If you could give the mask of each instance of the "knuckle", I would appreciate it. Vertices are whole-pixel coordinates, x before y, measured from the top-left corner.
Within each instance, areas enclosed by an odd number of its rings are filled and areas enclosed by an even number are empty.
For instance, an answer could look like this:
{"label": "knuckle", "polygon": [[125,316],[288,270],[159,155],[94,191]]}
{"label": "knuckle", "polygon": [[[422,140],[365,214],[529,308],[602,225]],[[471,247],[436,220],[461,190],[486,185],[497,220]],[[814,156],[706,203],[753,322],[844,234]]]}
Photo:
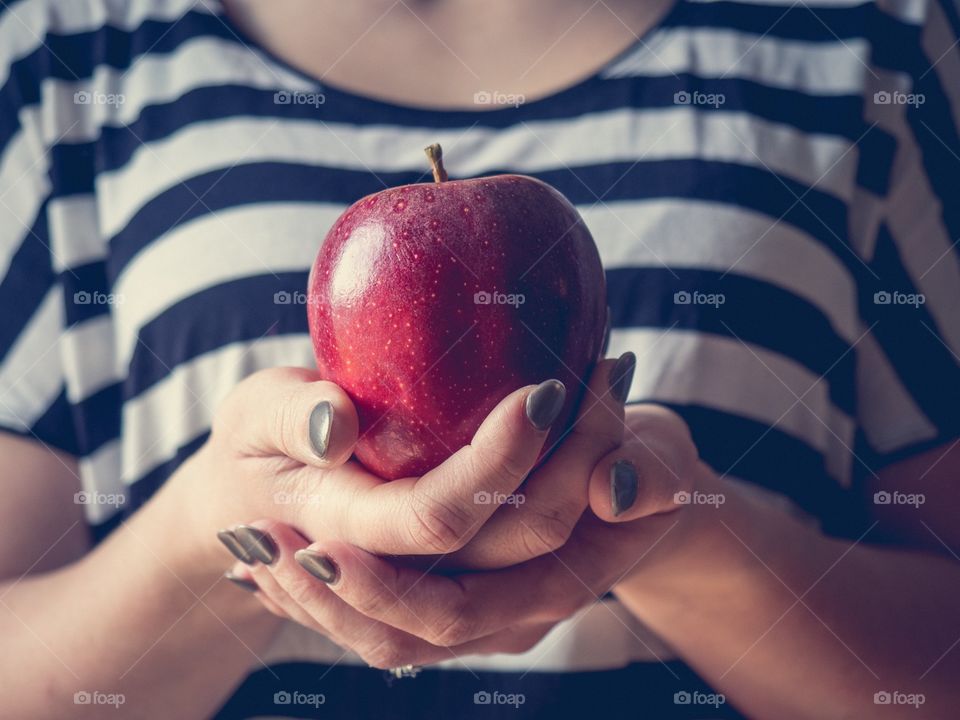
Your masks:
{"label": "knuckle", "polygon": [[530,462],[518,453],[505,450],[490,443],[486,443],[481,447],[473,447],[475,452],[471,453],[473,476],[490,478],[498,486],[516,486],[524,479],[531,469]]}
{"label": "knuckle", "polygon": [[459,645],[473,639],[476,622],[473,614],[461,605],[445,613],[443,617],[437,622],[435,627],[429,634],[428,640],[431,644],[443,647],[451,647]]}
{"label": "knuckle", "polygon": [[410,664],[411,652],[395,635],[389,633],[384,637],[359,653],[364,660],[372,667],[385,670],[391,668]]}
{"label": "knuckle", "polygon": [[531,508],[531,513],[523,522],[521,533],[521,542],[524,549],[531,557],[543,555],[557,550],[565,545],[573,530],[579,513],[575,515],[569,510],[565,508]]}
{"label": "knuckle", "polygon": [[410,507],[413,517],[410,530],[414,544],[436,554],[446,554],[460,549],[466,544],[467,534],[472,525],[472,520],[466,512],[450,504],[428,496],[421,492],[413,493]]}

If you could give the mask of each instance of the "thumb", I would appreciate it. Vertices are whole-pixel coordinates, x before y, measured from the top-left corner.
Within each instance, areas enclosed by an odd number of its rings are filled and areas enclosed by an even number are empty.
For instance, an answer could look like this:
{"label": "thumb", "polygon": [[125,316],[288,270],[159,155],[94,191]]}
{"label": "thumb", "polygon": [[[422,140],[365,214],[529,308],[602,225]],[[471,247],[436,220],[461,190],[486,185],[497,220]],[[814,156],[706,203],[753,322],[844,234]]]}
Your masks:
{"label": "thumb", "polygon": [[269,455],[286,456],[306,465],[327,469],[342,464],[351,456],[358,436],[358,417],[354,406],[348,395],[336,384],[321,380],[315,371],[290,367],[268,369],[253,374],[237,385],[217,411],[212,430],[213,435],[227,438],[235,451],[253,455]]}
{"label": "thumb", "polygon": [[634,405],[627,409],[625,442],[618,448],[607,454],[595,467],[591,475],[589,494],[591,511],[605,522],[624,522],[677,509],[694,486],[694,473],[697,461],[697,451],[686,425],[680,417],[668,409],[653,405]]}

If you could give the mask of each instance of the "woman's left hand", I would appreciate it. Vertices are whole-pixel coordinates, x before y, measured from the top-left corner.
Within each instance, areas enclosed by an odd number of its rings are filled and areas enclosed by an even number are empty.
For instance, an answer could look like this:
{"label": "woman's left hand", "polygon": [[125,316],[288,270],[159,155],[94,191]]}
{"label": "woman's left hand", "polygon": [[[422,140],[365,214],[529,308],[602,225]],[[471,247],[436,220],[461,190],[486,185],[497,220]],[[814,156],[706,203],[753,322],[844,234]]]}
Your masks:
{"label": "woman's left hand", "polygon": [[[680,519],[686,493],[692,492],[697,474],[705,472],[684,422],[676,414],[657,405],[632,405],[627,411],[625,441],[602,458],[589,475],[589,509],[576,521],[566,542],[555,550],[518,558],[516,546],[504,551],[514,565],[484,572],[441,574],[368,553],[360,548],[337,541],[308,542],[294,528],[268,520],[251,523],[273,539],[275,560],[270,565],[236,566],[234,574],[257,583],[257,595],[270,611],[317,630],[361,656],[370,665],[383,668],[429,664],[468,654],[504,652],[521,653],[533,647],[555,624],[596,601],[644,562],[650,562],[649,551],[670,545],[663,541]],[[501,508],[501,532],[511,535],[510,508]]]}

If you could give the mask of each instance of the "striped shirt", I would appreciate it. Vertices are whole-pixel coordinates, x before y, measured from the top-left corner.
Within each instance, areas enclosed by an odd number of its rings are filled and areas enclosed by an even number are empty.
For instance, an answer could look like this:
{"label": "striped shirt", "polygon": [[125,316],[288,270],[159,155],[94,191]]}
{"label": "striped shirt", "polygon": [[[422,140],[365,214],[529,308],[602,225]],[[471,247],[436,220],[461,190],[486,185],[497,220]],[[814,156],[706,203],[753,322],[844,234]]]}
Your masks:
{"label": "striped shirt", "polygon": [[[688,421],[704,460],[725,477],[839,535],[857,533],[865,518],[864,481],[881,467],[956,437],[960,428],[960,275],[956,245],[960,237],[960,14],[955,0],[678,0],[663,20],[593,76],[545,98],[512,107],[442,112],[377,101],[316,81],[256,45],[230,22],[218,0],[0,0],[0,427],[78,457],[86,516],[98,540],[131,515],[205,441],[217,403],[242,377],[267,366],[313,366],[302,291],[319,242],[342,209],[368,192],[424,179],[423,146],[440,141],[452,177],[519,171],[553,184],[577,206],[598,243],[607,274],[613,325],[609,355],[635,351],[638,369],[630,400],[668,404]],[[220,717],[470,717],[517,716],[514,706],[476,703],[475,692],[522,693],[527,716],[668,717],[735,716],[734,709],[684,702],[711,690],[616,601],[606,599],[558,626],[528,654],[463,658],[395,684],[320,636],[290,624],[220,713]]]}

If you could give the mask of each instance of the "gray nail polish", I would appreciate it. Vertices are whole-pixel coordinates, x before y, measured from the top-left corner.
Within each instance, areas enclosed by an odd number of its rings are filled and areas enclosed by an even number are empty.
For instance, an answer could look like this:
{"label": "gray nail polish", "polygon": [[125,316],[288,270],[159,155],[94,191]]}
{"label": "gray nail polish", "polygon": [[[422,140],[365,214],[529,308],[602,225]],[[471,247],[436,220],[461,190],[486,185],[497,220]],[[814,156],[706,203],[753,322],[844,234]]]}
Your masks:
{"label": "gray nail polish", "polygon": [[325,458],[329,448],[334,412],[332,404],[328,401],[323,401],[316,405],[311,412],[309,420],[309,437],[313,450],[318,457]]}
{"label": "gray nail polish", "polygon": [[609,376],[611,395],[621,404],[625,403],[631,387],[636,366],[636,358],[635,354],[631,352],[627,352],[620,357],[611,369]]}
{"label": "gray nail polish", "polygon": [[233,555],[235,557],[242,562],[248,565],[252,565],[257,561],[244,547],[233,531],[229,530],[220,530],[217,534],[218,538]]}
{"label": "gray nail polish", "polygon": [[254,527],[246,525],[241,525],[234,528],[234,533],[246,551],[256,559],[268,565],[272,564],[276,558],[278,550],[275,543],[268,534]]}
{"label": "gray nail polish", "polygon": [[630,461],[623,459],[613,463],[610,471],[611,507],[614,516],[618,516],[628,509],[635,503],[638,493],[639,478],[635,466]]}
{"label": "gray nail polish", "polygon": [[256,592],[259,588],[257,584],[251,580],[234,575],[232,572],[229,571],[224,574],[224,578],[235,584],[237,586],[250,592]]}
{"label": "gray nail polish", "polygon": [[529,420],[538,431],[546,430],[557,418],[563,406],[565,398],[565,385],[558,380],[552,379],[544,382],[537,386],[527,397],[525,405],[525,411]]}
{"label": "gray nail polish", "polygon": [[338,566],[328,557],[314,551],[306,549],[301,549],[295,553],[295,559],[305,570],[313,576],[328,584],[335,583],[339,578],[340,574]]}

